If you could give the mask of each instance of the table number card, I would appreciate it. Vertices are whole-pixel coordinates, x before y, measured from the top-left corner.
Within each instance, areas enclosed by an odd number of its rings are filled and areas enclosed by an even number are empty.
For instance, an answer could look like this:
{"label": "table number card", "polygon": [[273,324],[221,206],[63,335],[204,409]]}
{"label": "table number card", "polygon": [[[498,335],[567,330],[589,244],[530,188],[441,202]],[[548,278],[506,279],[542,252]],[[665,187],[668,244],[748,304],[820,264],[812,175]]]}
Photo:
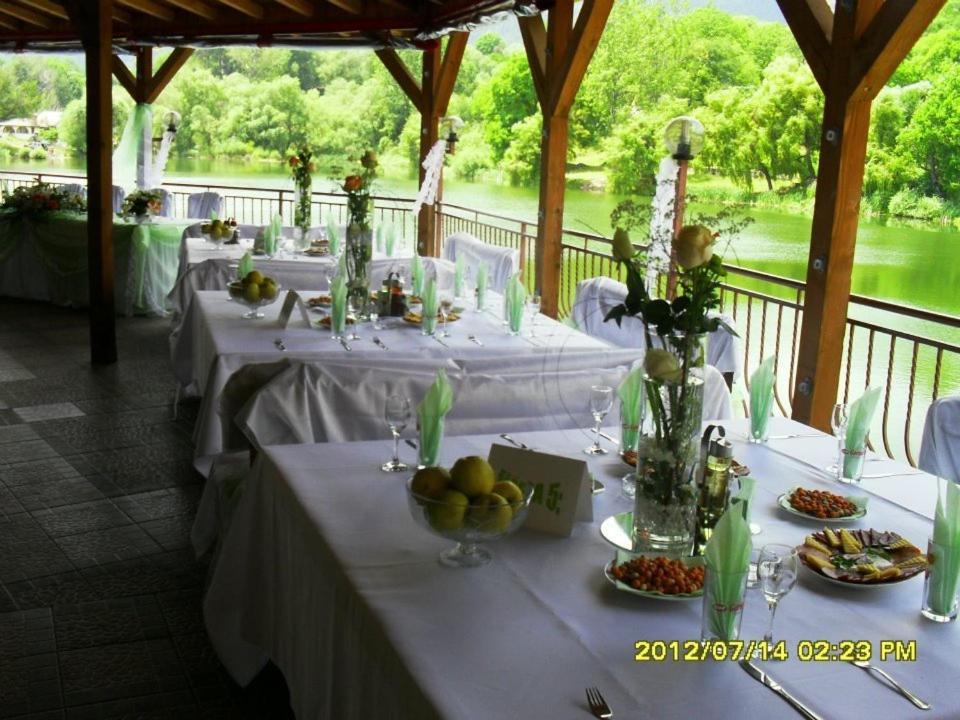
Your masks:
{"label": "table number card", "polygon": [[310,317],[306,305],[297,292],[293,290],[289,290],[285,297],[283,305],[279,314],[277,323],[280,328],[284,329],[288,326],[291,315],[295,306],[299,308],[301,316],[307,327],[311,327]]}
{"label": "table number card", "polygon": [[534,487],[534,492],[524,527],[562,536],[570,536],[575,520],[589,521],[593,520],[591,482],[586,461],[503,445],[495,444],[491,448],[488,460],[498,475],[503,471]]}

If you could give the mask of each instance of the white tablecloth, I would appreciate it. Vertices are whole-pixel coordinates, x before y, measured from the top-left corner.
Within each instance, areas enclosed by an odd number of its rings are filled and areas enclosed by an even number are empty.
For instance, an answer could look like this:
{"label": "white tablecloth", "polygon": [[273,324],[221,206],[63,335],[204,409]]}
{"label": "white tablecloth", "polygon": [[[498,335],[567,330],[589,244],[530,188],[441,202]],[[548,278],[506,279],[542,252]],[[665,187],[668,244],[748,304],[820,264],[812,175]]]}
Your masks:
{"label": "white tablecloth", "polygon": [[[795,717],[792,710],[733,663],[633,662],[635,640],[690,640],[700,638],[700,602],[656,602],[621,593],[608,585],[600,570],[613,554],[598,532],[601,520],[630,506],[615,490],[625,468],[616,458],[590,459],[591,468],[607,485],[607,492],[593,498],[595,522],[577,524],[569,540],[525,531],[493,545],[494,561],[480,569],[452,570],[438,565],[436,555],[450,543],[429,534],[410,518],[402,477],[381,473],[376,465],[390,454],[388,441],[270,448],[260,455],[220,553],[204,604],[205,621],[216,650],[235,679],[245,685],[269,657],[284,671],[297,718],[470,718],[588,718],[583,687],[598,685],[618,717],[669,720]],[[874,591],[855,591],[831,586],[801,570],[801,582],[781,603],[774,632],[794,654],[798,640],[871,640],[877,653],[880,639],[917,640],[917,662],[877,662],[934,705],[929,713],[918,710],[863,671],[843,663],[768,662],[768,670],[802,700],[831,720],[875,718],[957,718],[960,714],[955,667],[960,624],[936,625],[919,616],[922,578]],[[836,488],[824,475],[782,453],[799,453],[814,465],[829,463],[836,448],[832,437],[774,441],[767,447],[736,442],[736,457],[749,465],[758,481],[752,517],[764,529],[754,542],[798,543],[814,528],[776,509],[776,497],[793,485]],[[924,474],[862,484],[870,499],[866,527],[897,530],[919,545],[926,545],[935,494],[934,479]],[[539,448],[576,453],[591,440],[583,431],[521,434],[517,439]],[[450,438],[441,452],[445,463],[465,454],[486,454],[496,436]],[[756,591],[749,594],[741,636],[761,638],[768,610]],[[772,433],[807,430],[789,420],[773,420]],[[881,497],[893,487],[894,501]]]}
{"label": "white tablecloth", "polygon": [[[487,312],[466,311],[459,321],[448,324],[452,336],[440,343],[437,339],[423,336],[419,327],[395,318],[384,319],[385,330],[374,331],[368,323],[357,328],[363,339],[350,342],[352,349],[349,353],[324,330],[306,327],[297,313],[286,330],[281,332],[274,321],[281,307],[280,301],[264,308],[266,318],[254,321],[241,319],[244,306],[229,300],[223,292],[200,291],[185,315],[181,330],[172,341],[172,356],[175,375],[182,387],[203,397],[195,435],[197,466],[203,472],[221,447],[222,427],[217,410],[218,397],[229,376],[243,365],[280,359],[281,353],[273,341],[282,336],[287,350],[281,355],[296,360],[348,362],[374,359],[389,373],[392,363],[422,359],[451,359],[460,362],[489,360],[494,364],[485,368],[490,373],[509,371],[512,359],[544,358],[544,367],[549,371],[549,359],[560,355],[587,354],[586,363],[591,352],[598,361],[612,350],[608,344],[546,317],[537,317],[536,338],[507,335],[499,317]],[[390,350],[386,352],[371,341],[376,334]],[[491,296],[489,306],[500,308],[499,297]],[[471,334],[477,336],[482,346],[468,340]],[[303,291],[305,298],[314,295],[314,291]]]}

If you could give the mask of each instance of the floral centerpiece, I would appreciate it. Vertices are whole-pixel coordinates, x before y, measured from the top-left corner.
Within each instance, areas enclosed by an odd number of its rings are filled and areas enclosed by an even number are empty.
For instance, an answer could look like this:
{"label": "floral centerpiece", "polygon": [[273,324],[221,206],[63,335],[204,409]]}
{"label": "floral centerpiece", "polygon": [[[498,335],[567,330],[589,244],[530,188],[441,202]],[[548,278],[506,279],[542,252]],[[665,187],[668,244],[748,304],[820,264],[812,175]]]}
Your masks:
{"label": "floral centerpiece", "polygon": [[86,204],[82,195],[42,182],[33,185],[17,187],[3,198],[2,208],[18,215],[36,218],[55,211],[82,212],[86,211]]}
{"label": "floral centerpiece", "polygon": [[720,285],[726,273],[720,256],[714,253],[715,234],[702,224],[683,227],[672,243],[678,287],[676,298],[669,300],[652,297],[647,284],[647,250],[636,251],[626,231],[618,229],[614,236],[613,255],[626,269],[628,292],[625,302],[609,311],[605,319],[620,322],[624,316],[638,317],[643,323],[647,350],[644,361],[644,387],[651,418],[648,429],[638,440],[634,521],[636,550],[650,550],[676,554],[689,554],[692,547],[697,497],[696,478],[700,454],[699,442],[702,422],[704,346],[706,334],[722,328],[735,334],[715,311],[720,306]]}
{"label": "floral centerpiece", "polygon": [[297,154],[291,156],[288,161],[295,189],[294,202],[294,226],[298,233],[301,241],[305,239],[311,223],[312,175],[316,168],[311,150],[303,146]]}
{"label": "floral centerpiece", "polygon": [[120,215],[126,218],[131,215],[135,216],[138,221],[143,221],[161,212],[162,208],[162,197],[159,191],[155,190],[137,190],[132,192],[125,197],[122,205]]}
{"label": "floral centerpiece", "polygon": [[377,175],[378,161],[376,153],[368,149],[360,158],[360,171],[345,178],[342,187],[347,196],[347,206],[348,212],[345,248],[348,279],[348,294],[359,312],[365,307],[369,291],[368,264],[372,257],[373,238],[372,225],[373,202],[371,194],[373,182]]}

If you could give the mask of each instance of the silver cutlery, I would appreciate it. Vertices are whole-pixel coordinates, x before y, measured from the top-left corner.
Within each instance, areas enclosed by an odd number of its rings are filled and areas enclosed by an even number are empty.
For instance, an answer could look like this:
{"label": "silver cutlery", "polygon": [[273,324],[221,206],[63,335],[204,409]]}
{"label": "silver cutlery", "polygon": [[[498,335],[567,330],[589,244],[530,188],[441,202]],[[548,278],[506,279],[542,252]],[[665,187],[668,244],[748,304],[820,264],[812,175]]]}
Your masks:
{"label": "silver cutlery", "polygon": [[415,450],[419,450],[417,444],[414,440],[410,439],[405,439],[404,442],[410,447]]}
{"label": "silver cutlery", "polygon": [[484,345],[479,339],[476,335],[472,334],[468,336],[469,340],[479,346],[483,347]]}
{"label": "silver cutlery", "polygon": [[586,689],[586,694],[590,711],[593,716],[601,720],[607,720],[613,717],[613,712],[603,697],[598,688],[594,687]]}
{"label": "silver cutlery", "polygon": [[372,338],[374,343],[375,344],[380,347],[384,350],[388,350],[388,348],[379,337],[380,336],[375,336]]}
{"label": "silver cutlery", "polygon": [[533,449],[523,443],[516,440],[509,435],[505,433],[501,433],[500,437],[510,443],[516,447],[520,449],[529,450]]}
{"label": "silver cutlery", "polygon": [[793,696],[768,674],[755,665],[749,660],[744,659],[739,661],[740,666],[753,678],[777,694],[797,710],[802,715],[809,720],[823,720],[822,717],[810,709],[800,701]]}
{"label": "silver cutlery", "polygon": [[874,666],[868,661],[858,661],[854,660],[849,662],[857,667],[869,672],[874,672],[883,678],[899,693],[917,707],[923,710],[929,710],[932,705],[922,700],[910,692],[885,671],[878,667]]}
{"label": "silver cutlery", "polygon": [[277,338],[273,341],[278,350],[283,351],[287,351],[284,343],[283,338]]}
{"label": "silver cutlery", "polygon": [[777,440],[788,439],[803,438],[830,437],[822,433],[792,433],[794,434],[769,435],[767,439],[770,440]]}
{"label": "silver cutlery", "polygon": [[925,474],[924,471],[916,471],[892,472],[869,474],[865,474],[861,475],[861,479],[875,479],[917,475],[921,475]]}
{"label": "silver cutlery", "polygon": [[432,335],[431,337],[437,342],[443,346],[449,348],[449,345],[442,340],[438,335]]}
{"label": "silver cutlery", "polygon": [[619,446],[619,440],[616,438],[602,431],[598,431],[598,435],[602,438],[614,444]]}
{"label": "silver cutlery", "polygon": [[347,342],[345,338],[342,337],[338,339],[340,343],[346,351],[351,351],[352,349],[350,345]]}

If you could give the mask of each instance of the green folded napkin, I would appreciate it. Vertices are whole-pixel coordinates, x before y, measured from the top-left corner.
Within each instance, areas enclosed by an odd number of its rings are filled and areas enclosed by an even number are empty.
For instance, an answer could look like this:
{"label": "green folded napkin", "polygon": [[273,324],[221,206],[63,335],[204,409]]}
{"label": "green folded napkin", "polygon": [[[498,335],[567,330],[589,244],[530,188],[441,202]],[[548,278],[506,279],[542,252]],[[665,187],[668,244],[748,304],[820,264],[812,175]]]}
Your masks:
{"label": "green folded napkin", "polygon": [[419,431],[419,459],[421,464],[425,466],[435,466],[439,459],[439,453],[444,431],[444,418],[451,408],[453,399],[452,391],[444,369],[439,369],[435,381],[428,390],[417,410]]}
{"label": "green folded napkin", "polygon": [[415,251],[411,264],[411,290],[413,295],[418,296],[422,296],[423,290],[423,265],[420,256]]}
{"label": "green folded napkin", "polygon": [[766,439],[770,415],[773,408],[774,394],[774,387],[776,379],[774,371],[775,357],[771,356],[762,362],[760,366],[753,374],[750,381],[750,431],[752,438],[759,440]]}
{"label": "green folded napkin", "polygon": [[477,271],[476,280],[477,309],[482,310],[485,305],[488,276],[487,266],[485,264],[481,264]]}
{"label": "green folded napkin", "polygon": [[339,229],[333,214],[328,214],[326,220],[326,232],[328,243],[330,253],[335,256],[339,253],[340,238],[339,237]]}
{"label": "green folded napkin", "polygon": [[936,507],[932,540],[939,547],[929,569],[929,585],[927,601],[931,610],[940,615],[949,615],[952,610],[960,584],[960,485],[948,480],[946,484],[946,498],[938,491],[938,499]]}
{"label": "green folded napkin", "polygon": [[271,223],[273,230],[274,237],[278,242],[282,235],[282,216],[277,212],[273,217]]}
{"label": "green folded napkin", "polygon": [[248,274],[255,269],[250,251],[246,251],[241,258],[238,265],[238,278],[242,280]]}
{"label": "green folded napkin", "polygon": [[743,503],[743,514],[748,523],[750,519],[751,502],[756,483],[755,479],[749,476],[738,478],[739,486],[738,492],[731,499],[731,505],[738,503]]}
{"label": "green folded napkin", "polygon": [[384,250],[384,227],[382,223],[377,225],[375,232],[375,247],[376,251],[382,253]]}
{"label": "green folded napkin", "polygon": [[864,451],[866,439],[880,397],[881,387],[868,389],[860,398],[851,404],[848,414],[848,420],[844,442],[844,450],[862,453],[858,455],[844,454],[843,459],[843,477],[848,478],[857,477],[865,459]]}
{"label": "green folded napkin", "polygon": [[711,589],[705,588],[705,597],[712,593],[711,602],[705,599],[704,606],[704,624],[711,634],[722,640],[733,640],[737,626],[737,616],[742,611],[745,589],[744,578],[748,572],[752,545],[750,529],[744,513],[744,508],[738,503],[729,507],[720,518],[705,548],[707,568],[707,582],[711,584]]}
{"label": "green folded napkin", "polygon": [[431,334],[435,331],[439,306],[438,296],[435,278],[431,278],[427,282],[421,298],[422,302],[422,328],[425,333]]}
{"label": "green folded napkin", "polygon": [[274,254],[276,247],[276,239],[272,223],[264,227],[263,247],[263,251],[267,256],[271,256]]}
{"label": "green folded napkin", "polygon": [[455,263],[454,278],[454,293],[455,297],[463,297],[463,288],[465,273],[465,260],[463,255],[459,255],[456,259]]}
{"label": "green folded napkin", "polygon": [[385,240],[385,246],[384,250],[388,258],[393,256],[396,239],[396,229],[392,224],[387,228]]}
{"label": "green folded napkin", "polygon": [[506,294],[506,316],[511,332],[515,333],[519,333],[522,325],[524,313],[526,307],[527,293],[525,288],[520,278],[519,274],[515,274],[508,282],[505,292]]}
{"label": "green folded napkin", "polygon": [[346,324],[347,300],[347,288],[343,273],[335,277],[331,283],[331,329],[334,335],[342,335]]}
{"label": "green folded napkin", "polygon": [[218,215],[217,211],[213,210],[211,210],[209,218],[211,222],[212,222],[218,219]]}
{"label": "green folded napkin", "polygon": [[645,414],[644,369],[642,365],[635,368],[627,374],[621,382],[617,390],[621,405],[621,436],[622,446],[627,449],[637,450],[640,428]]}

